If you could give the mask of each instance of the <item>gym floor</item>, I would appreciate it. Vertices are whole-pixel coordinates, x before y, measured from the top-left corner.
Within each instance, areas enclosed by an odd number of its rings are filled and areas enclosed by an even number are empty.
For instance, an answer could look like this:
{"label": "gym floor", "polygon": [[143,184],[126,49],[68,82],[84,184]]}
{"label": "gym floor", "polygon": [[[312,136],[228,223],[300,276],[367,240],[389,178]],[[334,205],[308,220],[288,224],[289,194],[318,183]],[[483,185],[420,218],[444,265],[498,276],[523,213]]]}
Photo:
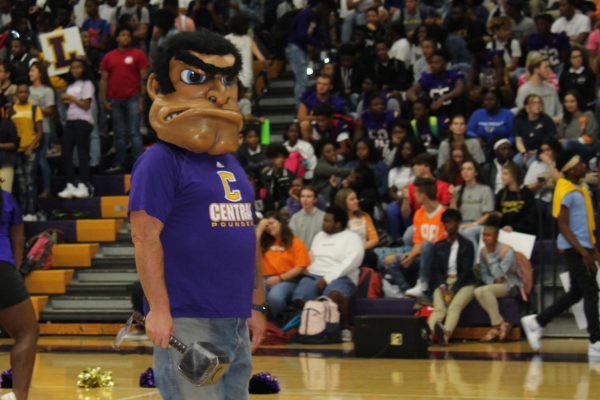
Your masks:
{"label": "gym floor", "polygon": [[[501,344],[453,343],[448,347],[431,347],[429,359],[420,360],[354,359],[352,344],[320,346],[272,346],[259,348],[254,360],[254,372],[270,372],[279,378],[282,390],[278,395],[254,395],[252,399],[370,400],[385,399],[600,399],[600,364],[591,364],[587,358],[587,340],[548,339],[544,341],[542,354],[532,354],[525,341]],[[40,340],[30,399],[35,400],[96,400],[161,399],[156,390],[140,388],[138,384],[140,374],[152,365],[150,342],[124,342],[120,355],[111,349],[111,337],[44,337]],[[115,387],[108,389],[80,389],[76,387],[77,376],[84,368],[97,366],[112,371]],[[3,371],[9,367],[10,340],[3,338],[0,342],[0,367]]]}

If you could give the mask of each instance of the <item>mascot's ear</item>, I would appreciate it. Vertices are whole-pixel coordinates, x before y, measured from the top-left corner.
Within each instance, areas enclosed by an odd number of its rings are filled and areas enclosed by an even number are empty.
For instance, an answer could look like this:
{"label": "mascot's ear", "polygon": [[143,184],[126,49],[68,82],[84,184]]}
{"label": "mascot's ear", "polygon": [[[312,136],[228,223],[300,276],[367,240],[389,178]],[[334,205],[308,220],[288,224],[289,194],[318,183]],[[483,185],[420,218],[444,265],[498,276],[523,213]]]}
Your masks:
{"label": "mascot's ear", "polygon": [[148,78],[147,81],[147,92],[151,100],[154,101],[158,94],[159,90],[159,85],[155,73],[151,73]]}

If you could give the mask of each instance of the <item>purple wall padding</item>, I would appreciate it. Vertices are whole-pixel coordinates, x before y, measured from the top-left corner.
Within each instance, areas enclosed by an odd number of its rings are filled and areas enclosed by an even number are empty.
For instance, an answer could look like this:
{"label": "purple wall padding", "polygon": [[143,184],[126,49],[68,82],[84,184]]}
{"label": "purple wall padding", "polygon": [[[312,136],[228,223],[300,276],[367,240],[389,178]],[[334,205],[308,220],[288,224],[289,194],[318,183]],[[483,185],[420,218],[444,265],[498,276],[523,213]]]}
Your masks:
{"label": "purple wall padding", "polygon": [[39,207],[49,214],[52,210],[68,211],[74,211],[86,213],[86,218],[102,218],[101,211],[101,199],[98,197],[83,199],[62,199],[57,197],[55,198],[43,198],[39,199]]}

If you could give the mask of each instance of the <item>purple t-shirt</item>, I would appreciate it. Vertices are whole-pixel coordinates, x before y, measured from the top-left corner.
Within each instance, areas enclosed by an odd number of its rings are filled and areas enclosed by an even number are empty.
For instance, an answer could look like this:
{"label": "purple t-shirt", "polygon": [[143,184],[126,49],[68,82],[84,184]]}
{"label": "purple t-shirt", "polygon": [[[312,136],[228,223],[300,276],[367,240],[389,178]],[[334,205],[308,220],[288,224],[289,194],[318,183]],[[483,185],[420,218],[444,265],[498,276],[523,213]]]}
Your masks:
{"label": "purple t-shirt", "polygon": [[376,148],[382,149],[389,144],[389,135],[388,130],[390,125],[395,122],[400,120],[400,111],[385,111],[382,117],[378,118],[366,110],[362,115],[362,119],[363,129],[369,138],[374,141]]}
{"label": "purple t-shirt", "polygon": [[22,223],[22,218],[20,209],[15,199],[10,193],[0,190],[1,194],[3,197],[3,207],[0,214],[0,261],[6,262],[15,265],[9,233],[11,227]]}
{"label": "purple t-shirt", "polygon": [[[304,92],[300,97],[300,102],[304,104],[310,112],[319,104],[321,103],[317,97],[316,91],[312,90]],[[342,98],[334,95],[330,95],[327,102],[330,104],[333,109],[334,113],[338,113],[342,114],[346,113],[346,101]]]}
{"label": "purple t-shirt", "polygon": [[164,274],[173,317],[228,318],[246,318],[250,316],[255,275],[256,255],[256,243],[252,209],[254,194],[252,187],[239,163],[232,154],[215,156],[194,153],[159,141],[137,160],[132,173],[129,211],[143,211],[163,222],[164,226],[161,237],[164,253]]}
{"label": "purple t-shirt", "polygon": [[[440,97],[454,90],[456,83],[459,79],[463,79],[462,72],[455,70],[448,70],[440,79],[434,74],[430,72],[423,73],[419,81],[419,83],[422,88],[428,95],[431,100],[434,101]],[[443,103],[446,107],[451,104],[451,99]]]}

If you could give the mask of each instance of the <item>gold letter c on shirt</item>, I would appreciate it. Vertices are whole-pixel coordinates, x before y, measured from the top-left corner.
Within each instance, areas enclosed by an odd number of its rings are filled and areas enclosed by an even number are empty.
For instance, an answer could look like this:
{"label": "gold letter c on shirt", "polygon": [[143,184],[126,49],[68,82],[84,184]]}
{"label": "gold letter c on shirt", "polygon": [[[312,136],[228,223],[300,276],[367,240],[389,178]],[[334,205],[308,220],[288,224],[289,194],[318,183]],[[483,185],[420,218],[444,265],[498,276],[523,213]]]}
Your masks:
{"label": "gold letter c on shirt", "polygon": [[225,199],[226,199],[232,202],[239,202],[242,198],[240,190],[232,190],[230,186],[230,182],[236,182],[236,178],[235,178],[234,174],[228,171],[217,171],[222,183],[224,189],[225,195]]}

